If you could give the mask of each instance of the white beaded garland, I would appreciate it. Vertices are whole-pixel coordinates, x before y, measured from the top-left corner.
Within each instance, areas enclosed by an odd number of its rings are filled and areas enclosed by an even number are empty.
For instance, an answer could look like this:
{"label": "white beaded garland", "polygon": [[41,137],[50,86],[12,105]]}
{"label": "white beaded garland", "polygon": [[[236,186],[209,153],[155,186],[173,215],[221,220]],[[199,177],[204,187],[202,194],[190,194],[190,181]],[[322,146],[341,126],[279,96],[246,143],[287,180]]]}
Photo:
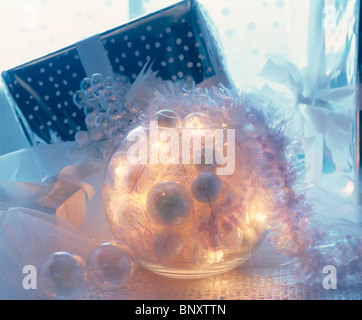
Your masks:
{"label": "white beaded garland", "polygon": [[[73,96],[73,101],[76,106],[84,109],[85,116],[85,123],[87,127],[89,139],[85,139],[85,135],[83,133],[76,135],[76,141],[82,147],[86,155],[94,154],[98,156],[105,157],[109,155],[113,147],[113,141],[120,137],[126,131],[128,127],[142,110],[140,106],[126,96],[131,85],[130,79],[125,76],[117,74],[114,78],[110,77],[105,78],[100,74],[95,74],[88,78],[84,78],[80,85],[80,89]],[[110,147],[94,152],[93,148],[101,148],[97,144],[104,140],[109,143]],[[92,147],[87,149],[89,143],[92,143]]]}

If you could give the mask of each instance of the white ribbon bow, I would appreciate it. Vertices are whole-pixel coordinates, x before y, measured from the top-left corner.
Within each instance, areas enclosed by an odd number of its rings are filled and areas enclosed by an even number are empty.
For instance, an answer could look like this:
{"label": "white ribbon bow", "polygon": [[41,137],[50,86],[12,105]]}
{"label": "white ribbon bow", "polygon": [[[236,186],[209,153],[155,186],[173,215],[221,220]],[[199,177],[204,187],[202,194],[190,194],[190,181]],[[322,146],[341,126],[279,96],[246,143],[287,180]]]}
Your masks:
{"label": "white ribbon bow", "polygon": [[261,72],[261,76],[268,80],[284,85],[289,89],[289,96],[281,99],[280,95],[268,87],[263,88],[266,94],[271,93],[273,100],[282,105],[293,106],[296,126],[302,133],[307,169],[307,173],[317,183],[321,182],[323,169],[324,147],[326,146],[332,154],[348,146],[352,138],[352,128],[354,119],[356,115],[356,101],[357,85],[350,85],[332,89],[330,76],[327,75],[326,66],[325,39],[325,32],[323,24],[324,0],[312,0],[310,4],[308,34],[307,67],[301,71],[294,63],[279,55],[271,55],[269,59]]}
{"label": "white ribbon bow", "polygon": [[261,76],[268,80],[284,85],[290,90],[286,97],[275,91],[268,86],[263,87],[263,92],[270,96],[279,104],[294,108],[294,117],[296,129],[302,134],[304,148],[307,164],[310,170],[311,177],[317,182],[320,182],[323,169],[324,145],[332,152],[337,149],[347,147],[351,141],[353,120],[356,113],[356,103],[357,85],[350,85],[338,88],[322,89],[315,87],[306,88],[306,80],[301,70],[295,65],[282,56],[278,55],[271,55],[261,72]]}
{"label": "white ribbon bow", "polygon": [[0,184],[0,192],[1,196],[0,209],[7,209],[11,207],[21,207],[32,208],[38,210],[42,210],[42,206],[55,210],[57,216],[69,221],[77,228],[81,227],[86,221],[87,208],[86,207],[86,202],[91,200],[95,194],[94,188],[84,180],[101,171],[104,171],[104,163],[98,162],[86,162],[68,166],[62,169],[52,182],[33,183],[21,182],[5,182]]}

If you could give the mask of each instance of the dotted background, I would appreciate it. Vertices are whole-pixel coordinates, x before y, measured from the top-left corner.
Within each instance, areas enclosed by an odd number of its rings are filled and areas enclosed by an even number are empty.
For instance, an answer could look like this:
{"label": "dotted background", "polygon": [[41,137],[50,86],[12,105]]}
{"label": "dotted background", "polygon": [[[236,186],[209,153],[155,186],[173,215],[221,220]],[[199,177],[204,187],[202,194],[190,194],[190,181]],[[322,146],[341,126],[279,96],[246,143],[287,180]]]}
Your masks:
{"label": "dotted background", "polygon": [[[159,76],[165,80],[174,80],[191,77],[198,83],[222,70],[222,61],[220,52],[197,4],[192,1],[187,1],[102,34],[100,35],[115,73],[122,73],[134,80],[148,60],[153,61],[153,70],[159,70]],[[55,53],[10,70],[3,73],[3,77],[16,104],[16,110],[28,137],[32,144],[39,142],[51,143],[59,141],[74,140],[74,133],[85,128],[83,111],[76,107],[72,101],[73,94],[79,89],[79,85],[85,74],[75,47],[71,46]]]}

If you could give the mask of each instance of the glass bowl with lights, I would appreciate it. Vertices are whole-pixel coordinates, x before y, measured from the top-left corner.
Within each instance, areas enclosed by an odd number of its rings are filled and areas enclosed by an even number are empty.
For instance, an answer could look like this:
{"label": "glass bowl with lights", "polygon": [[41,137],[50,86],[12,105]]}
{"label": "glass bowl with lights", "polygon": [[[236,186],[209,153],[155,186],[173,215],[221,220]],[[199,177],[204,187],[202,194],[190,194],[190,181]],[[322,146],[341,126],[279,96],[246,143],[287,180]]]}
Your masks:
{"label": "glass bowl with lights", "polygon": [[174,98],[173,107],[164,108],[163,100],[158,103],[156,108],[151,108],[146,117],[126,133],[111,155],[106,170],[103,187],[103,199],[106,214],[115,236],[130,247],[139,263],[144,267],[160,275],[176,278],[199,278],[226,272],[240,265],[247,260],[263,239],[267,230],[266,208],[268,201],[259,176],[255,157],[263,148],[260,143],[255,143],[257,136],[257,129],[253,124],[253,113],[246,109],[241,110],[236,125],[232,110],[237,107],[227,97],[220,109],[206,101],[200,106],[195,107]]}

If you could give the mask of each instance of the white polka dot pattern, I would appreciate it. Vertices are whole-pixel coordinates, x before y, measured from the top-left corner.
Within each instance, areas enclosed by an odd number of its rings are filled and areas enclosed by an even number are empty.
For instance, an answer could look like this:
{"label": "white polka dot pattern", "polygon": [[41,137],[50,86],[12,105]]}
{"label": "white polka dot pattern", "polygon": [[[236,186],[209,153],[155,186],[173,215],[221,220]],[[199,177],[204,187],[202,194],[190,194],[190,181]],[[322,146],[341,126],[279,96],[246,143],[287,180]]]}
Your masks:
{"label": "white polka dot pattern", "polygon": [[[180,3],[125,25],[117,29],[101,34],[101,38],[115,73],[122,73],[134,81],[148,59],[153,63],[152,68],[159,71],[158,75],[165,80],[174,80],[191,77],[198,83],[220,71],[223,64],[216,42],[209,31],[197,2],[192,2],[191,7]],[[73,104],[72,97],[79,88],[79,84],[86,75],[84,71],[76,49],[72,46],[27,64],[2,73],[12,95],[22,114],[19,120],[24,121],[23,128],[30,128],[30,132],[26,132],[31,143],[53,143],[56,136],[63,141],[74,140],[75,131],[86,130],[83,111]]]}

